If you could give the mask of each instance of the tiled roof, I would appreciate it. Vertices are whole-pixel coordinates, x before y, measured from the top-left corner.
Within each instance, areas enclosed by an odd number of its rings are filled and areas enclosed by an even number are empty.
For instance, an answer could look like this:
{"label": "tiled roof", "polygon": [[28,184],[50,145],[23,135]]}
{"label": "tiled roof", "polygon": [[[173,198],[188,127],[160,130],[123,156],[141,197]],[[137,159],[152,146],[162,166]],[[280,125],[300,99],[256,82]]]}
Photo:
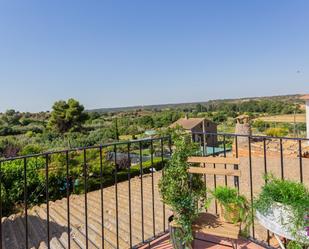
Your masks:
{"label": "tiled roof", "polygon": [[206,119],[203,118],[181,118],[175,122],[171,125],[169,126],[172,128],[176,128],[174,127],[180,126],[187,130],[190,130],[198,125]]}

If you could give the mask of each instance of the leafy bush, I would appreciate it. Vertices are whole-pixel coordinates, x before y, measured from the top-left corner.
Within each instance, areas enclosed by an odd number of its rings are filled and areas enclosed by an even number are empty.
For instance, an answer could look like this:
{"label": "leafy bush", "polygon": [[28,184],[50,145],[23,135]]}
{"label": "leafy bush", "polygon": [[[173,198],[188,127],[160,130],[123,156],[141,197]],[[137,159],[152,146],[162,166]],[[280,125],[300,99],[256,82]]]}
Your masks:
{"label": "leafy bush", "polygon": [[[23,207],[24,191],[24,161],[20,159],[1,163],[2,180],[1,183],[1,193],[3,204],[3,212],[5,216],[18,211]],[[45,170],[46,157],[27,158],[27,177],[28,205],[35,205],[45,202],[45,187],[46,185]],[[67,163],[66,158],[66,154],[62,153],[58,153],[48,156],[49,176],[49,196],[50,200],[56,200],[66,196],[66,167]],[[84,165],[84,155],[82,151],[79,152],[69,152],[69,187],[72,193],[78,194],[84,192],[84,177],[83,173]],[[87,150],[86,156],[87,170],[88,191],[96,190],[100,188],[100,159],[98,150]],[[115,173],[115,167],[112,162],[107,161],[105,157],[103,157],[103,187],[114,185]],[[150,173],[150,168],[153,167],[157,170],[161,170],[165,162],[160,158],[153,158],[153,165],[150,160],[142,163],[143,171],[144,174]],[[124,181],[128,179],[128,169],[124,169],[117,172],[118,182]],[[131,166],[130,173],[132,178],[140,174],[140,165]],[[30,152],[35,153],[42,148],[30,145],[24,149],[24,153]],[[107,152],[103,150],[103,156]]]}
{"label": "leafy bush", "polygon": [[37,154],[43,152],[43,148],[40,145],[36,144],[30,144],[28,145],[27,145],[22,149],[20,154],[22,155],[26,155]]}
{"label": "leafy bush", "polygon": [[266,130],[266,134],[267,136],[276,137],[283,137],[287,135],[288,134],[288,130],[287,130],[283,128],[270,128]]}
{"label": "leafy bush", "polygon": [[256,120],[255,123],[254,121],[252,126],[253,126],[255,129],[256,127],[259,132],[263,132],[269,128],[270,128],[270,124],[269,123],[262,120]]}
{"label": "leafy bush", "polygon": [[308,225],[305,218],[309,213],[309,191],[303,184],[287,180],[282,180],[275,178],[272,176],[266,176],[267,184],[262,187],[262,190],[255,202],[255,208],[263,214],[267,214],[275,203],[280,203],[291,208],[294,216],[294,220],[291,220],[296,230],[290,231],[295,234],[300,229],[304,229]]}

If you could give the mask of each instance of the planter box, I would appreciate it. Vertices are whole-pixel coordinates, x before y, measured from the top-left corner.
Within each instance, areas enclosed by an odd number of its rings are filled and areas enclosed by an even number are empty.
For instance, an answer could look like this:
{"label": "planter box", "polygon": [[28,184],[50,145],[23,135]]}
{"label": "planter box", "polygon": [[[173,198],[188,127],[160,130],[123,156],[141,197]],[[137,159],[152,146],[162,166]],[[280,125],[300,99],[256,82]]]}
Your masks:
{"label": "planter box", "polygon": [[305,228],[297,232],[297,239],[291,232],[291,230],[294,230],[293,222],[294,220],[294,216],[290,208],[279,203],[275,203],[266,215],[256,210],[256,216],[260,224],[270,231],[278,235],[291,240],[296,240],[303,243],[309,243],[309,238],[305,229]]}

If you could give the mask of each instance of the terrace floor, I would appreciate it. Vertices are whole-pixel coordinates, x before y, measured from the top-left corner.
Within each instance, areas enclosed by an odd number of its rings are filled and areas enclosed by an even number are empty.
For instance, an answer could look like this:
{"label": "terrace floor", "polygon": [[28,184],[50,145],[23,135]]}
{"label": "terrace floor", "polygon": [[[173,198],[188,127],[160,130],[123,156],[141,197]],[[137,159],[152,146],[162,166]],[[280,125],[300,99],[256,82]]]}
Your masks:
{"label": "terrace floor", "polygon": [[[217,237],[209,237],[208,240],[212,242],[196,241],[195,244],[194,249],[204,249],[208,248],[215,249],[228,249],[232,248],[231,246],[231,242],[225,240]],[[159,238],[150,243],[150,244],[140,247],[140,249],[145,249],[149,248],[156,249],[173,249],[173,248],[169,240],[169,236],[170,235],[166,234]],[[265,248],[261,246],[254,243],[250,241],[240,239],[240,240],[237,241],[237,248],[250,249],[263,249]]]}
{"label": "terrace floor", "polygon": [[[144,239],[152,238],[152,236],[168,229],[168,218],[171,213],[166,206],[165,216],[163,212],[164,207],[158,189],[158,182],[163,172],[155,172],[152,179],[151,174],[147,174],[142,177],[131,178],[131,213],[129,209],[129,189],[128,180],[118,184],[118,211],[116,211],[116,190],[115,186],[104,188],[104,223],[102,227],[101,216],[101,191],[93,191],[88,193],[88,232],[85,223],[85,204],[84,195],[70,195],[70,237],[68,235],[67,198],[49,203],[50,227],[50,244],[52,249],[57,248],[66,249],[70,238],[72,248],[86,248],[86,238],[88,233],[89,248],[101,249],[102,240],[102,232],[104,232],[104,248],[109,249],[115,248],[117,241],[117,215],[119,230],[119,248],[129,248],[130,244],[137,245]],[[2,218],[3,237],[2,244],[2,249],[25,249],[25,218],[23,213]],[[47,248],[46,227],[46,221],[47,211],[46,204],[28,208],[29,248]],[[263,185],[264,163],[263,157],[252,157],[252,175],[253,195],[257,194]],[[250,200],[250,170],[248,158],[242,157],[239,168],[242,172],[240,179],[240,192]],[[300,179],[299,170],[299,158],[284,158],[284,177],[295,180]],[[268,171],[280,177],[280,158],[274,157],[268,157]],[[161,248],[165,249],[172,248],[166,235],[145,248]],[[225,178],[217,175],[215,183],[213,176],[207,176],[206,180],[208,189],[213,189],[215,185],[224,185]],[[267,234],[265,229],[255,222],[255,238],[260,241],[266,241]],[[309,182],[309,159],[303,158],[303,181],[307,186]],[[201,242],[197,242],[196,248],[230,248],[223,245]],[[240,240],[238,248],[263,248],[253,243]],[[234,181],[233,177],[228,177],[227,182],[228,186],[233,186]],[[214,202],[209,208],[209,212],[216,213]],[[141,180],[143,180],[143,191],[141,191]],[[130,229],[132,229],[131,240],[130,239]],[[228,241],[226,245],[232,245]],[[132,220],[130,227],[130,216]]]}

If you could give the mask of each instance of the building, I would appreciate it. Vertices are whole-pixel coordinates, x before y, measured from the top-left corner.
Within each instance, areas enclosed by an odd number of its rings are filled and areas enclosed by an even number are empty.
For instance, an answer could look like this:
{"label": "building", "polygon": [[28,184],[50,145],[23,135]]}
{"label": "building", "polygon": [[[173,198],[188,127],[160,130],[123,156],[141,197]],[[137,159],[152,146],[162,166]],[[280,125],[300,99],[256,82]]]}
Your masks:
{"label": "building", "polygon": [[[179,127],[192,134],[194,141],[199,142],[203,144],[204,139],[202,133],[217,133],[217,124],[207,119],[203,118],[192,118],[184,117],[186,118],[181,118],[172,124],[171,123],[170,128],[175,128]],[[205,138],[208,147],[209,146],[217,146],[217,136],[206,135]]]}

